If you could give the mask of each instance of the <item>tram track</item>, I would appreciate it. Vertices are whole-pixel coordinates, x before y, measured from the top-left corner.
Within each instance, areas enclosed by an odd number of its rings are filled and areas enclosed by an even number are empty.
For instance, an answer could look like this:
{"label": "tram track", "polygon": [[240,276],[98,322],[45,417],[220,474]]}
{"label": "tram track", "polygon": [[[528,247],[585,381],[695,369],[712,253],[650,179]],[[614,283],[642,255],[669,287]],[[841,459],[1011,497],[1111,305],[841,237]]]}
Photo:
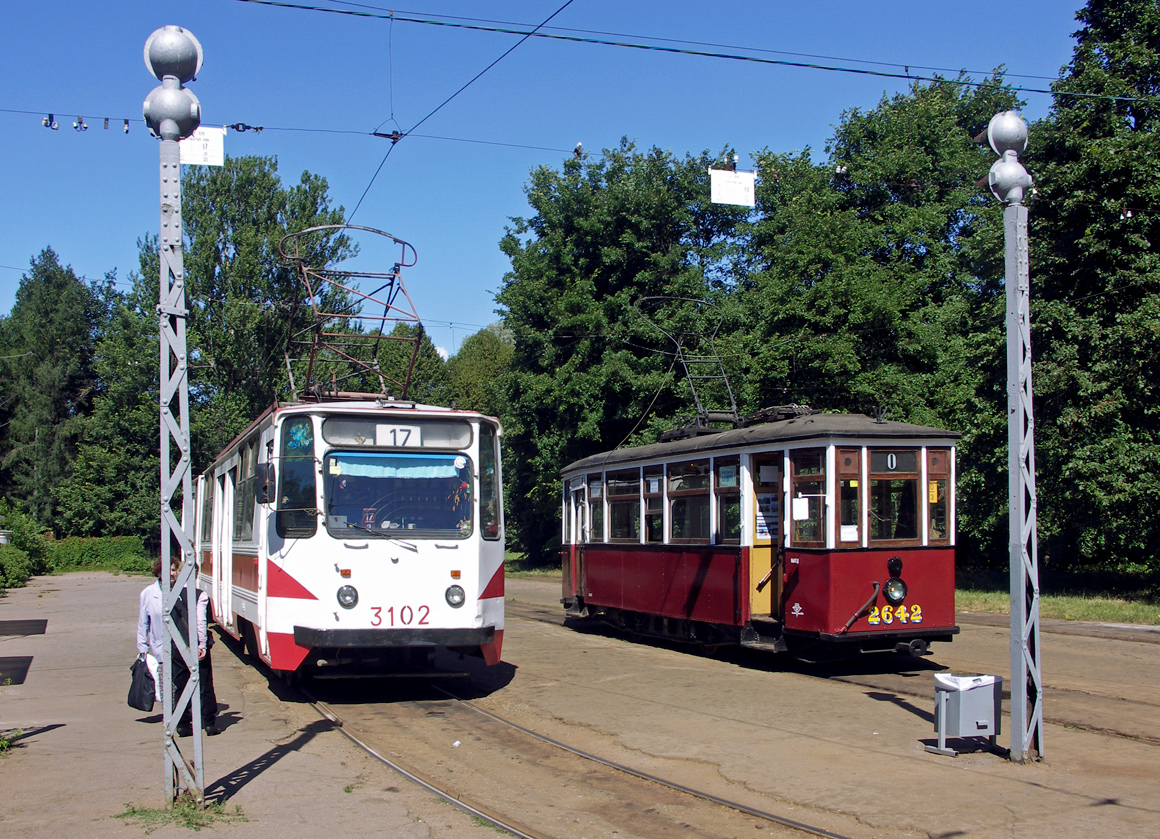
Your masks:
{"label": "tram track", "polygon": [[[417,784],[481,820],[515,836],[530,839],[561,839],[574,833],[529,825],[530,821],[576,824],[580,835],[605,835],[661,837],[752,836],[755,818],[767,823],[766,836],[813,836],[843,839],[847,836],[701,790],[576,748],[487,710],[441,686],[431,685],[427,694],[438,693],[443,699],[408,699],[386,703],[352,705],[346,714],[302,688],[309,704],[362,751]],[[456,760],[453,769],[447,762],[446,736],[440,739],[436,732],[471,732],[474,756],[484,755],[483,767],[502,761],[534,766],[534,771],[520,769],[533,788],[546,791],[562,808],[557,812],[536,803],[536,796],[507,788],[503,802],[483,799],[495,797],[495,790],[480,789],[469,794],[441,777],[450,774],[482,783],[486,769],[463,772],[466,760]],[[450,745],[456,751],[464,745],[459,738]],[[579,803],[588,795],[597,803]],[[530,815],[517,815],[510,811],[522,809]],[[467,724],[464,711],[477,721]],[[408,748],[416,754],[400,756]],[[379,741],[390,741],[389,750]],[[436,725],[422,724],[434,718]]]}
{"label": "tram track", "polygon": [[[1045,722],[1153,745],[1160,745],[1160,697],[1129,697],[1048,682],[1044,688]],[[925,700],[933,704],[933,684],[920,678],[923,674],[964,668],[952,664],[945,667],[924,659],[915,660],[909,667],[897,667],[902,660],[890,654],[874,654],[837,663],[816,664],[737,648],[726,653],[735,661],[745,666],[846,683],[886,694]],[[1147,628],[1102,626],[1085,627],[1065,623],[1048,631],[1059,634],[1154,644],[1160,640],[1160,634]],[[565,625],[565,617],[561,611],[536,603],[509,598],[505,603],[509,616],[556,626]],[[992,616],[971,616],[962,622],[991,627],[1005,625]],[[1010,700],[1009,686],[1004,685],[1004,705]],[[616,632],[607,630],[608,637],[618,637]],[[603,626],[589,631],[603,632]],[[889,669],[882,666],[885,661],[892,665]]]}

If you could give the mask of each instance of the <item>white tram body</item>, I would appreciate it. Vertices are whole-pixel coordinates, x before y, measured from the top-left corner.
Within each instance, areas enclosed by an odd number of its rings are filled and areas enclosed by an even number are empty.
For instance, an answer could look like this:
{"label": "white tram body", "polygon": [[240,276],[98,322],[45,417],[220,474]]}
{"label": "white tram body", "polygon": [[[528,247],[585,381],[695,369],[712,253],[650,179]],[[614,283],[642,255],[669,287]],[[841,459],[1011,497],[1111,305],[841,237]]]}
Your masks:
{"label": "white tram body", "polygon": [[334,675],[371,673],[428,661],[438,647],[480,654],[489,665],[500,661],[504,624],[504,531],[501,492],[500,427],[498,420],[476,413],[384,399],[348,399],[273,405],[236,438],[197,481],[196,551],[201,565],[198,585],[211,596],[213,619],[228,633],[243,641],[275,671],[293,672],[303,668]]}

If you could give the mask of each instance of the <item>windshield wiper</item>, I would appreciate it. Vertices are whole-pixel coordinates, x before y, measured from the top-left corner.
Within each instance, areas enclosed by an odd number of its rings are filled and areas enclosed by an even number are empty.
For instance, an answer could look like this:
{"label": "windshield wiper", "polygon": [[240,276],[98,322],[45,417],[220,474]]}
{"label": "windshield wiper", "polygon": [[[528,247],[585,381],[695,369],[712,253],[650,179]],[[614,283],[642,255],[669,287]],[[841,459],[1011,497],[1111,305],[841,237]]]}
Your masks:
{"label": "windshield wiper", "polygon": [[345,523],[347,528],[361,531],[376,537],[390,540],[411,551],[417,553],[418,549],[416,545],[392,535],[390,530],[368,528],[366,526],[354,523],[348,521]]}

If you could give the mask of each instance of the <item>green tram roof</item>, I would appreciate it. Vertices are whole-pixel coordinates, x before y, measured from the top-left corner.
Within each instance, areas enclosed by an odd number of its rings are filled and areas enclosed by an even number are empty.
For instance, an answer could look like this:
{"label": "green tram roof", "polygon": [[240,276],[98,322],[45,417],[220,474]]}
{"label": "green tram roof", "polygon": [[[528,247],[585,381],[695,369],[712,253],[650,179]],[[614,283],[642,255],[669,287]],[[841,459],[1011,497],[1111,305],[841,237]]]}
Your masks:
{"label": "green tram roof", "polygon": [[600,471],[616,466],[643,462],[664,461],[679,457],[696,456],[743,448],[777,446],[818,440],[867,441],[912,440],[958,440],[962,434],[944,429],[892,421],[878,421],[862,414],[814,413],[789,419],[701,435],[689,438],[598,453],[571,463],[560,471],[561,476]]}

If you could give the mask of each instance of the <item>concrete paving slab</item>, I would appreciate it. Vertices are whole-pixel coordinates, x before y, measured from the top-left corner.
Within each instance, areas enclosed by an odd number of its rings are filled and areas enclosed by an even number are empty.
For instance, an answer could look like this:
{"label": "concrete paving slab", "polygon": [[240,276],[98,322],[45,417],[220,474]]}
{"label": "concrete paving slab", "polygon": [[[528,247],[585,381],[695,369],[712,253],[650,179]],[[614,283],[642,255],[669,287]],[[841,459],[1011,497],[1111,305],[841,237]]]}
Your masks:
{"label": "concrete paving slab", "polygon": [[[143,714],[128,707],[129,667],[134,659],[138,594],[150,579],[95,573],[74,573],[32,579],[27,587],[0,596],[0,620],[47,620],[44,635],[0,635],[0,657],[32,657],[25,681],[0,688],[0,731],[24,731],[11,750],[0,757],[0,836],[36,839],[70,835],[116,839],[144,836],[144,826],[119,818],[130,804],[139,808],[163,807],[165,791],[160,713]],[[495,839],[495,831],[410,783],[360,751],[307,705],[280,699],[261,672],[241,662],[229,645],[217,644],[214,650],[215,685],[222,708],[223,734],[204,740],[206,791],[230,812],[239,806],[246,820],[219,824],[201,831],[202,835],[263,839],[325,836],[331,839],[377,835],[418,839]],[[189,828],[169,825],[149,833],[158,839],[191,835]]]}

